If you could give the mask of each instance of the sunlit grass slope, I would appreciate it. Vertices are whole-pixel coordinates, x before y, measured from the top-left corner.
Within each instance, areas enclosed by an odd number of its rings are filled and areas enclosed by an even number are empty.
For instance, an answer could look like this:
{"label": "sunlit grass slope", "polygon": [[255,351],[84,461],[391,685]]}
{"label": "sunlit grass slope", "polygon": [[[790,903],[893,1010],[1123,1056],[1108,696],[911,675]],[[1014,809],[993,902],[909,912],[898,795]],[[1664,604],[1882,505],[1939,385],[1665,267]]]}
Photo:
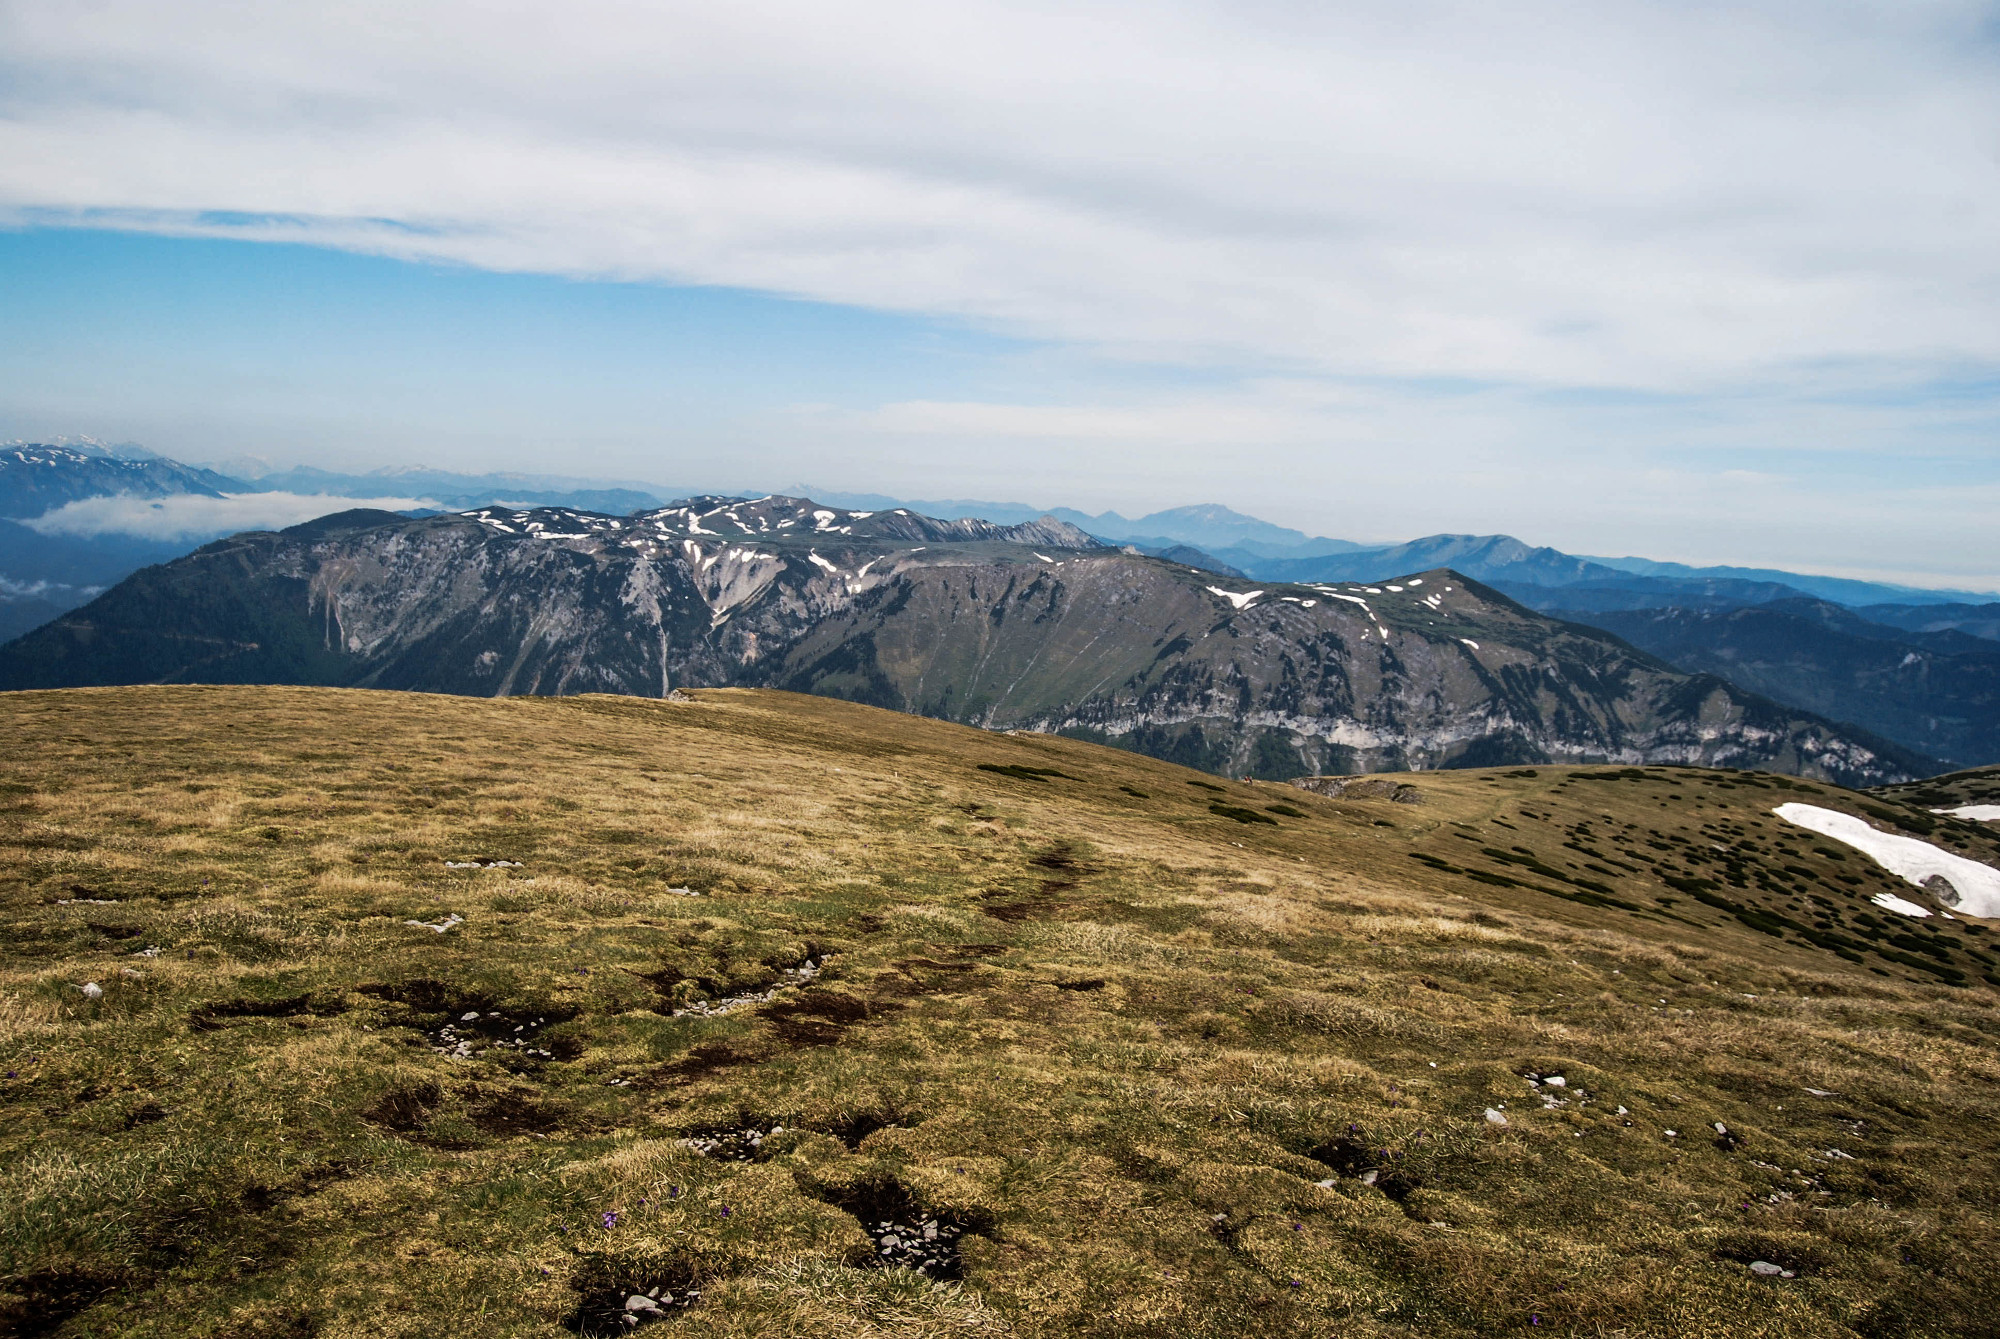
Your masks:
{"label": "sunlit grass slope", "polygon": [[[477,699],[307,689],[136,688],[0,695],[0,1074],[0,1330],[68,1336],[1053,1335],[1968,1335],[1994,1332],[2000,1020],[1983,926],[1877,913],[1872,894],[1923,895],[1769,813],[1789,798],[1921,825],[1920,810],[1807,782],[1688,769],[1522,769],[1401,776],[1335,797],[1216,778],[1072,740],[998,735],[806,696],[705,690],[689,701]],[[1945,821],[1932,838],[1992,860],[1985,831]]]}

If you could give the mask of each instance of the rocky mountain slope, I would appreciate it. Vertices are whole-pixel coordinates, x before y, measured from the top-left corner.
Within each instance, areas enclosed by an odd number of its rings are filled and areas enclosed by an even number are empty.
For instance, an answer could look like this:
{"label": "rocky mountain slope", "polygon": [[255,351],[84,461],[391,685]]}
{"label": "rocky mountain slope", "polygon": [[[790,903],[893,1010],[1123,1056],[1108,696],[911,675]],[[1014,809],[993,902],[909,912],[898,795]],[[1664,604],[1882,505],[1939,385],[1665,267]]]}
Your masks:
{"label": "rocky mountain slope", "polygon": [[1546,619],[1446,570],[1379,585],[1259,586],[1104,547],[1073,527],[1049,520],[1014,526],[822,507],[804,498],[716,499],[620,518],[562,510],[478,512],[417,520],[355,512],[277,533],[242,535],[132,578],[94,603],[0,650],[0,686],[15,688],[146,682],[289,682],[492,695],[610,692],[659,697],[678,685],[768,684],[974,724],[1090,737],[1219,772],[1268,776],[1557,760],[1747,764],[1865,784],[1937,771],[1928,758],[1754,696],[1712,676],[1684,674],[1600,632]]}
{"label": "rocky mountain slope", "polygon": [[53,1339],[349,1339],[851,1336],[855,1339],[1488,1339],[1497,1335],[1735,1339],[1942,1339],[1990,1334],[2000,1307],[2000,1085],[1994,928],[1772,811],[1801,802],[1886,830],[1924,823],[1967,858],[2000,861],[2000,832],[1812,781],[1696,768],[1506,768],[1375,778],[1334,795],[1222,779],[1073,739],[989,733],[799,694],[698,689],[677,702],[596,696],[509,700],[296,688],[167,687],[0,694],[0,1332]]}
{"label": "rocky mountain slope", "polygon": [[1907,631],[1873,623],[1850,610],[1824,601],[1798,599],[1733,609],[1668,609],[1580,613],[1569,615],[1605,629],[1685,670],[1712,673],[1798,708],[1856,724],[1920,752],[1964,766],[2000,761],[2000,645],[1952,629],[1930,632]]}

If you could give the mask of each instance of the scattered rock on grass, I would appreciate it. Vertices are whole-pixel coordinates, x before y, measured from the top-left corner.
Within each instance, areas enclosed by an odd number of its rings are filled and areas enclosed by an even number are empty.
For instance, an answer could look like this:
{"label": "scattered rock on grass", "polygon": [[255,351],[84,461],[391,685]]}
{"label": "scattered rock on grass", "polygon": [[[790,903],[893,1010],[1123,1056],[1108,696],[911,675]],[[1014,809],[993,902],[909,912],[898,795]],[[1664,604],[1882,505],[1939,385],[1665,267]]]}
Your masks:
{"label": "scattered rock on grass", "polygon": [[910,1268],[929,1277],[941,1277],[955,1274],[958,1268],[958,1239],[962,1234],[963,1228],[929,1217],[907,1223],[882,1221],[872,1225],[877,1257],[885,1266]]}
{"label": "scattered rock on grass", "polygon": [[629,1281],[591,1287],[581,1299],[578,1309],[564,1321],[564,1327],[589,1339],[598,1339],[623,1334],[685,1312],[699,1303],[702,1291],[685,1282],[678,1286]]}
{"label": "scattered rock on grass", "polygon": [[442,934],[463,923],[464,918],[454,913],[435,923],[431,923],[414,920],[408,920],[403,923],[415,928],[423,928],[431,930],[436,933]]}
{"label": "scattered rock on grass", "polygon": [[821,973],[823,959],[809,958],[799,967],[785,969],[780,980],[765,991],[740,995],[713,1001],[698,1001],[673,1011],[672,1017],[710,1017],[721,1016],[746,1007],[769,1002],[782,990],[811,982]]}
{"label": "scattered rock on grass", "polygon": [[714,1160],[746,1162],[754,1160],[760,1153],[765,1139],[782,1133],[785,1127],[781,1125],[773,1125],[768,1132],[756,1126],[707,1132],[691,1133],[677,1143]]}
{"label": "scattered rock on grass", "polygon": [[516,1023],[502,1011],[465,1011],[456,1021],[446,1023],[428,1036],[436,1054],[464,1059],[513,1055],[536,1059],[554,1059],[550,1051],[532,1044],[536,1033],[546,1025],[546,1018],[538,1017]]}

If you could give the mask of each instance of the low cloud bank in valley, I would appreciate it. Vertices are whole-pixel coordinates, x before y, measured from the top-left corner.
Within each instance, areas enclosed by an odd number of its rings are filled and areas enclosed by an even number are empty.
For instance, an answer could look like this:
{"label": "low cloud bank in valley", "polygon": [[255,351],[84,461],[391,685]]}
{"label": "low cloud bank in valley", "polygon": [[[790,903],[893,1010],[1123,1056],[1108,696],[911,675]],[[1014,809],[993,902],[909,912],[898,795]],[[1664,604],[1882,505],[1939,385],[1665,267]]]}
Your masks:
{"label": "low cloud bank in valley", "polygon": [[121,495],[90,498],[72,502],[25,523],[45,535],[93,536],[119,534],[158,540],[187,540],[215,538],[248,530],[278,529],[358,507],[398,511],[437,507],[435,502],[402,497],[362,498],[271,492],[219,496],[182,495],[154,498]]}

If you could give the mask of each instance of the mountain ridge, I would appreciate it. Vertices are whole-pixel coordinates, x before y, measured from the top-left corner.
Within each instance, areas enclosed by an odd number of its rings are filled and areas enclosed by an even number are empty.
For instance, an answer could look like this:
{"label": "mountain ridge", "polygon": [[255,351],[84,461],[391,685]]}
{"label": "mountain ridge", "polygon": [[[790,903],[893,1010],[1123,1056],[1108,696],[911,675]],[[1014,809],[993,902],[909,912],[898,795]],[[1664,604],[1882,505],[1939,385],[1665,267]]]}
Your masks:
{"label": "mountain ridge", "polygon": [[779,686],[985,726],[1071,733],[1229,774],[1279,775],[1560,760],[1755,764],[1843,780],[1894,781],[1938,770],[1923,755],[1668,665],[1599,630],[1552,620],[1442,569],[1378,587],[1261,586],[1110,548],[1053,518],[1009,527],[890,511],[847,511],[796,498],[702,499],[663,511],[618,518],[563,509],[479,511],[418,519],[362,512],[225,540],[128,582],[0,650],[0,686],[172,681],[336,683],[487,695],[603,691],[658,697],[680,684]]}

